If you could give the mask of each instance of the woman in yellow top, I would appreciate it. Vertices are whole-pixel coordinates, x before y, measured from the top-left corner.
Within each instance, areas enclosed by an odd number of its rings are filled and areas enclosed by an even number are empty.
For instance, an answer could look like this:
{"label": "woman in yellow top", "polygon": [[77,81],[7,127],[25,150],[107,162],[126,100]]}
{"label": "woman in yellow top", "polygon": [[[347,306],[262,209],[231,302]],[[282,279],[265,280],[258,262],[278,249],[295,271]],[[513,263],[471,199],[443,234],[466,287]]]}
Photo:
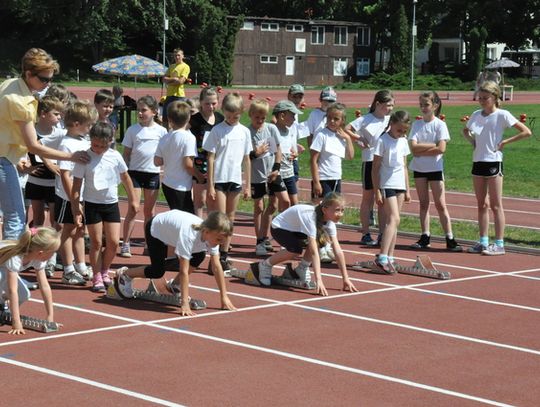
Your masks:
{"label": "woman in yellow top", "polygon": [[86,152],[80,151],[72,154],[58,151],[44,146],[38,142],[34,125],[36,119],[38,102],[33,93],[43,91],[53,79],[53,75],[59,71],[59,65],[48,53],[41,49],[32,48],[23,55],[21,77],[7,80],[0,85],[0,207],[3,211],[4,221],[4,239],[17,240],[25,227],[25,210],[23,197],[16,167],[18,161],[29,152],[47,158],[72,161],[85,163],[90,159]]}

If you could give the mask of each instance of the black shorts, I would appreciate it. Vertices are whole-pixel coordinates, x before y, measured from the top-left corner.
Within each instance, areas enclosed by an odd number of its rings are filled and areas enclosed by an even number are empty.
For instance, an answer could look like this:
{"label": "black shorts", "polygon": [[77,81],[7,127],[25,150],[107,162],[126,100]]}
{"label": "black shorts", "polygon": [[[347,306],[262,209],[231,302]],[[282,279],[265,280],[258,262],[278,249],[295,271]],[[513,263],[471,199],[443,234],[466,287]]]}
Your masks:
{"label": "black shorts", "polygon": [[395,189],[381,189],[381,191],[383,198],[389,198],[394,197],[400,194],[404,194],[406,191],[407,190]]}
{"label": "black shorts", "polygon": [[[198,156],[200,157],[195,157],[194,162],[194,167],[202,174],[207,174],[207,158]],[[196,177],[192,177],[194,183],[200,184],[204,184],[208,183],[206,178],[201,182],[200,183]]]}
{"label": "black shorts", "polygon": [[74,224],[74,221],[70,202],[65,200],[59,196],[55,196],[55,221],[60,224]]}
{"label": "black shorts", "polygon": [[297,183],[296,185],[297,180],[295,176],[289,178],[283,179],[286,189],[289,195],[296,195],[298,194]]}
{"label": "black shorts", "polygon": [[304,233],[298,232],[294,232],[279,228],[271,227],[271,234],[275,241],[277,242],[289,252],[300,254],[304,251],[308,244],[308,237]]}
{"label": "black shorts", "polygon": [[488,177],[503,176],[503,162],[486,162],[480,161],[482,162],[473,162],[473,165],[471,173],[473,176]]}
{"label": "black shorts", "polygon": [[140,188],[152,190],[158,190],[160,187],[160,173],[153,173],[131,170],[129,170],[128,173],[132,180],[134,188]]}
{"label": "black shorts", "polygon": [[366,190],[373,190],[372,173],[372,166],[373,162],[372,161],[362,162],[362,177],[363,189]]}
{"label": "black shorts", "polygon": [[32,182],[27,182],[25,189],[24,196],[25,199],[36,200],[45,202],[50,203],[54,203],[56,198],[55,191],[55,186],[43,186],[31,183]]}
{"label": "black shorts", "polygon": [[224,183],[215,183],[214,186],[215,190],[227,193],[234,193],[239,192],[242,190],[242,186],[233,182],[228,182]]}
{"label": "black shorts", "polygon": [[120,223],[120,214],[118,202],[107,204],[102,204],[85,201],[84,208],[85,224],[90,225],[97,224],[102,222],[115,223]]}
{"label": "black shorts", "polygon": [[320,196],[315,196],[315,194],[313,191],[313,181],[311,185],[312,190],[311,195],[312,199],[317,198],[322,198],[328,194],[329,193],[334,192],[340,194],[341,192],[341,180],[321,180],[320,183],[322,188],[322,192]]}
{"label": "black shorts", "polygon": [[271,183],[266,182],[254,184],[253,182],[251,185],[251,193],[252,199],[261,199],[267,194],[272,197],[276,192],[280,192],[287,191],[285,184],[279,175],[278,175],[275,180]]}
{"label": "black shorts", "polygon": [[[145,267],[144,272],[146,278],[161,278],[165,273],[166,263],[168,248],[165,243],[151,235],[151,226],[154,218],[151,218],[145,226],[145,239],[148,249],[151,264]],[[189,264],[193,267],[198,267],[204,260],[206,252],[193,253]]]}
{"label": "black shorts", "polygon": [[299,178],[299,166],[298,161],[299,160],[295,159],[293,161],[293,169],[295,181],[297,182]]}
{"label": "black shorts", "polygon": [[162,189],[168,205],[171,210],[176,209],[194,214],[194,206],[192,198],[192,190],[185,191],[181,191],[173,189],[162,183]]}
{"label": "black shorts", "polygon": [[442,171],[426,172],[420,172],[414,171],[413,174],[414,178],[427,178],[428,181],[444,181],[444,176]]}

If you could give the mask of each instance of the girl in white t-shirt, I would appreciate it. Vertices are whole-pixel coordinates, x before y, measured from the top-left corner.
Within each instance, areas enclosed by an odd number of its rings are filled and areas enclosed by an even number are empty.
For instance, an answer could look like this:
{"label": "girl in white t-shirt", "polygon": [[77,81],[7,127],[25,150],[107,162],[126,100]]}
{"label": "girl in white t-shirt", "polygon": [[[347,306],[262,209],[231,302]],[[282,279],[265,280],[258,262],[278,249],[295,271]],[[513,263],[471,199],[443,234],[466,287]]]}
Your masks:
{"label": "girl in white t-shirt", "polygon": [[18,273],[31,267],[35,270],[47,316],[47,322],[54,322],[52,293],[45,272],[47,261],[60,247],[60,236],[58,232],[48,227],[30,228],[22,233],[18,241],[2,241],[0,251],[0,311],[3,310],[5,301],[9,299],[9,305],[12,318],[12,328],[8,334],[25,335],[20,316],[20,305],[30,298],[30,292]]}
{"label": "girl in white t-shirt", "polygon": [[[362,183],[363,187],[361,204],[360,209],[360,217],[362,237],[360,242],[362,245],[373,246],[379,245],[382,237],[380,234],[377,240],[372,239],[369,228],[375,200],[375,191],[373,187],[372,176],[372,168],[374,156],[373,152],[379,138],[383,134],[387,128],[389,119],[394,106],[394,97],[390,90],[381,90],[376,93],[370,106],[369,113],[364,116],[359,117],[345,127],[346,129],[356,133],[359,137],[357,143],[362,150]],[[378,220],[380,231],[381,232],[385,222],[383,217],[384,211],[378,210]]]}
{"label": "girl in white t-shirt", "polygon": [[312,263],[317,286],[317,293],[324,296],[329,295],[322,280],[319,246],[324,246],[327,242],[331,243],[343,281],[343,289],[353,292],[358,291],[349,279],[344,256],[337,238],[337,231],[336,224],[343,217],[344,205],[342,198],[337,193],[328,193],[319,205],[315,206],[300,204],[292,206],[281,213],[272,221],[271,233],[274,240],[284,248],[265,260],[260,262],[251,264],[250,268],[254,276],[263,287],[271,285],[272,269],[274,265],[295,259],[302,255],[302,261],[294,270],[300,280],[307,282],[311,282],[311,272],[309,267]]}
{"label": "girl in white t-shirt", "polygon": [[453,236],[450,216],[447,209],[445,198],[445,190],[443,170],[443,155],[446,150],[446,145],[450,138],[446,123],[439,118],[442,103],[437,93],[433,91],[428,91],[420,95],[419,99],[422,119],[414,121],[410,134],[410,147],[414,157],[411,161],[409,167],[414,172],[415,185],[419,199],[420,207],[420,220],[422,232],[419,240],[410,247],[414,248],[423,249],[430,247],[430,221],[429,208],[430,204],[429,189],[431,189],[435,206],[438,212],[441,225],[446,235],[446,246],[448,251],[461,252],[462,248],[458,245]]}
{"label": "girl in white t-shirt", "polygon": [[409,114],[404,111],[397,111],[391,115],[389,122],[389,128],[378,140],[374,150],[374,157],[372,171],[373,187],[375,191],[375,198],[377,205],[383,209],[386,222],[384,226],[380,252],[375,259],[377,266],[384,272],[390,274],[395,272],[394,263],[394,251],[400,219],[400,214],[403,202],[410,202],[409,183],[407,168],[407,156],[410,152],[406,138],[410,122]]}
{"label": "girl in white t-shirt", "polygon": [[[472,171],[474,188],[477,201],[480,238],[476,244],[467,251],[471,253],[481,253],[487,255],[500,255],[505,254],[504,245],[504,237],[505,219],[502,199],[503,181],[503,149],[505,145],[531,136],[531,130],[520,122],[509,112],[499,108],[500,104],[501,92],[499,87],[495,82],[487,81],[480,86],[478,94],[479,105],[483,108],[474,112],[468,121],[463,131],[464,137],[474,146]],[[494,214],[495,234],[495,243],[490,245],[488,236],[489,220],[489,207]],[[504,139],[503,135],[505,128],[514,127],[519,132],[511,137]],[[489,206],[487,204],[489,194]]]}
{"label": "girl in white t-shirt", "polygon": [[[71,206],[74,222],[77,227],[83,227],[83,209],[80,202],[81,188],[84,179],[83,199],[84,203],[84,223],[87,227],[90,239],[89,259],[93,270],[93,283],[92,292],[105,292],[105,287],[110,285],[109,269],[118,249],[120,233],[120,213],[118,203],[118,183],[123,184],[128,196],[128,207],[134,212],[137,203],[132,181],[127,172],[127,166],[119,152],[110,148],[114,135],[114,129],[110,124],[103,122],[97,122],[89,132],[91,148],[87,151],[91,159],[88,164],[76,164],[72,172],[73,178],[73,184],[71,194]],[[102,248],[104,235],[106,243],[105,248]],[[101,257],[101,269],[97,269]]]}
{"label": "girl in white t-shirt", "polygon": [[153,216],[156,202],[159,195],[160,181],[160,168],[154,164],[154,157],[159,140],[167,133],[167,129],[153,121],[158,113],[159,106],[154,97],[148,95],[142,97],[137,101],[138,123],[127,128],[122,144],[124,146],[123,157],[129,169],[129,174],[133,183],[136,202],[139,203],[133,210],[128,208],[123,225],[123,242],[120,252],[120,257],[131,257],[130,246],[130,240],[135,223],[135,218],[139,209],[140,198],[144,193],[144,203],[143,210],[145,223]]}
{"label": "girl in white t-shirt", "polygon": [[160,213],[151,219],[145,226],[145,233],[151,265],[129,269],[125,267],[120,269],[115,278],[115,286],[122,297],[129,298],[133,297],[132,279],[137,278],[147,278],[156,279],[164,277],[168,246],[174,247],[180,266],[178,275],[174,280],[167,282],[167,287],[174,293],[180,292],[182,300],[181,305],[181,316],[187,316],[195,315],[190,309],[189,300],[189,275],[204,261],[207,251],[210,255],[209,267],[212,266],[214,276],[220,292],[221,308],[228,310],[235,310],[234,306],[228,297],[224,274],[220,264],[219,253],[219,245],[232,235],[233,224],[223,212],[210,212],[204,221],[200,218],[193,214],[177,210],[172,210]]}

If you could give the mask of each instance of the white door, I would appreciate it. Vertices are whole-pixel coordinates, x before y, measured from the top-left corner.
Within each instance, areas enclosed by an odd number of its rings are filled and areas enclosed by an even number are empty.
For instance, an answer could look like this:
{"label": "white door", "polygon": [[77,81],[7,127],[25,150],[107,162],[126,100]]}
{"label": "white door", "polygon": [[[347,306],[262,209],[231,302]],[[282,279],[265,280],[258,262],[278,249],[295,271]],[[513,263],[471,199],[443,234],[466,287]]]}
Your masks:
{"label": "white door", "polygon": [[286,76],[292,76],[294,75],[295,67],[295,57],[293,56],[287,56],[286,59]]}

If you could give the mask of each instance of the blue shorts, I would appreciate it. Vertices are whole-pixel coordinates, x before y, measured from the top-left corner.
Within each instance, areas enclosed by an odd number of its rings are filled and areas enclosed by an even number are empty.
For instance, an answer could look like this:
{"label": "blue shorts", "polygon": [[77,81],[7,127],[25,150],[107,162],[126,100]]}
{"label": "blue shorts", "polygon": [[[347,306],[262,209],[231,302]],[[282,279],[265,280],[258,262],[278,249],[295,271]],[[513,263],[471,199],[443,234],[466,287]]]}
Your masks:
{"label": "blue shorts", "polygon": [[289,178],[283,179],[286,189],[289,195],[297,195],[298,193],[298,191],[295,177],[294,176]]}

